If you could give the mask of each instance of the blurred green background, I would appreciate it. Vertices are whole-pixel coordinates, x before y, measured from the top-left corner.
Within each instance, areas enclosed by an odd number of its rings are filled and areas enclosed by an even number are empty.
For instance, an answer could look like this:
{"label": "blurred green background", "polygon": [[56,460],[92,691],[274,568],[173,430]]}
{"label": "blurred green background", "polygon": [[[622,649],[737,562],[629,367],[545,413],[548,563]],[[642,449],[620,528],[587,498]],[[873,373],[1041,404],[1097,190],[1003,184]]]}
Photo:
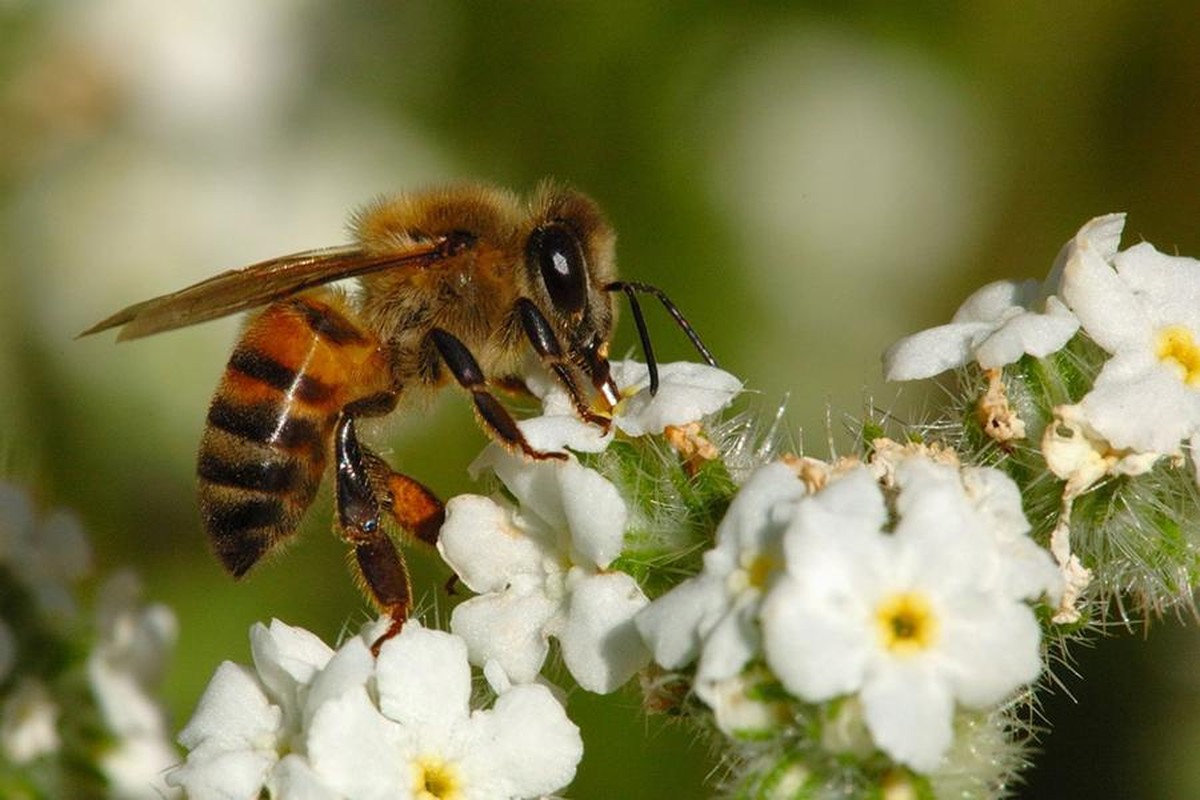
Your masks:
{"label": "blurred green background", "polygon": [[[181,619],[181,639],[165,693],[180,725],[220,659],[248,660],[247,626],[275,615],[332,639],[367,613],[347,574],[342,546],[330,535],[327,492],[295,547],[235,585],[209,556],[193,503],[193,459],[207,404],[238,327],[227,320],[117,347],[109,336],[73,341],[75,333],[121,306],[268,256],[344,241],[348,210],[380,193],[456,179],[486,180],[524,191],[551,174],[599,199],[618,229],[621,274],[666,287],[722,360],[772,406],[788,395],[788,421],[813,456],[829,454],[827,408],[836,446],[845,450],[841,419],[872,403],[899,410],[920,407],[920,389],[883,386],[877,355],[898,336],[944,321],[969,291],[989,279],[1043,277],[1060,246],[1090,216],[1127,210],[1126,244],[1146,238],[1165,251],[1200,256],[1200,6],[1186,3],[522,3],[321,3],[314,0],[95,0],[0,2],[0,468],[35,485],[46,500],[79,508],[92,535],[101,571],[131,564]],[[1193,621],[1128,632],[1076,653],[1081,679],[1062,669],[1064,685],[1045,705],[1049,734],[1021,797],[1200,796],[1198,638]],[[639,716],[634,693],[602,701],[577,692],[569,700],[588,748],[572,797],[705,797],[706,754],[679,729]],[[461,397],[447,395],[431,411],[401,417],[368,436],[397,464],[447,496],[471,488],[464,469],[484,442]],[[413,554],[418,592],[445,617],[444,569],[429,555]],[[655,312],[656,345],[666,359],[692,356],[682,336]],[[629,325],[621,326],[614,352],[633,346]]]}

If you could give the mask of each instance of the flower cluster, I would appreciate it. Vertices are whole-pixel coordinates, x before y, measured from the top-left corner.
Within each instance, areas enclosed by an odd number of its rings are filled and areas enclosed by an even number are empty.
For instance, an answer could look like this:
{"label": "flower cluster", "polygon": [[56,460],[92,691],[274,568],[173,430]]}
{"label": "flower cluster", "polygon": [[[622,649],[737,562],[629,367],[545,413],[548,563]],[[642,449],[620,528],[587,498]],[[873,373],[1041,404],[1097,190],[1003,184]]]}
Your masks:
{"label": "flower cluster", "polygon": [[[466,586],[479,595],[455,607],[450,628],[467,642],[472,661],[480,666],[495,663],[516,683],[535,680],[549,654],[549,639],[556,638],[565,665],[580,687],[605,694],[625,684],[650,658],[632,620],[649,600],[633,575],[612,566],[625,549],[632,513],[614,481],[576,459],[527,462],[492,444],[476,462],[473,471],[491,470],[504,486],[507,496],[463,495],[450,500],[438,547],[445,559]],[[534,447],[590,453],[604,452],[619,435],[624,441],[685,427],[726,406],[742,387],[736,378],[715,368],[678,362],[661,366],[659,391],[651,397],[646,366],[633,362],[613,362],[612,373],[623,392],[608,433],[579,420],[567,393],[545,376],[534,376],[529,387],[542,398],[545,414],[520,424]]]}
{"label": "flower cluster", "polygon": [[[713,420],[741,392],[741,381],[717,369],[693,364],[661,365],[659,392],[650,394],[646,365],[614,361],[611,371],[623,394],[607,427],[580,420],[573,400],[546,374],[527,379],[544,412],[518,424],[535,449],[566,452],[566,459],[529,460],[491,445],[471,468],[491,481],[491,492],[451,498],[437,548],[469,595],[452,610],[447,634],[410,622],[371,656],[377,625],[333,650],[308,633],[277,623],[252,631],[255,668],[222,664],[180,740],[190,755],[168,780],[195,797],[529,797],[569,785],[582,754],[581,740],[542,673],[598,693],[612,693],[638,676],[646,708],[690,719],[719,743],[726,789],[746,798],[853,794],[986,797],[1003,794],[1027,761],[1032,697],[1056,650],[1101,621],[1108,595],[1128,590],[1150,609],[1186,601],[1200,574],[1200,485],[1185,456],[1200,451],[1200,264],[1140,245],[1121,251],[1122,214],[1089,221],[1061,251],[1045,281],[995,282],[972,295],[948,324],[905,338],[883,357],[889,379],[912,380],[955,369],[962,385],[946,416],[893,436],[869,419],[860,429],[861,454],[828,462],[792,454],[745,414]],[[471,666],[481,669],[489,687],[471,701]]]}
{"label": "flower cluster", "polygon": [[1087,600],[1129,590],[1145,608],[1157,610],[1189,601],[1200,560],[1187,556],[1200,542],[1200,528],[1193,520],[1200,472],[1193,463],[1190,480],[1179,480],[1187,453],[1196,461],[1200,448],[1200,260],[1164,254],[1145,242],[1120,250],[1124,214],[1111,214],[1091,220],[1064,246],[1044,283],[1003,281],[981,288],[960,307],[952,322],[902,339],[884,355],[885,373],[897,381],[927,377],[958,367],[983,438],[972,440],[973,423],[965,413],[963,450],[976,450],[980,458],[997,461],[989,446],[1001,445],[1003,467],[1015,476],[1050,473],[1062,483],[1047,481],[1027,487],[1027,508],[1039,509],[1068,587],[1057,620],[1078,622]]}
{"label": "flower cluster", "polygon": [[[642,364],[614,364],[618,385],[631,387],[607,433],[579,422],[567,397],[550,382],[531,381],[547,413],[520,424],[537,447],[564,447],[576,454],[566,461],[529,462],[491,446],[473,466],[498,478],[501,490],[490,497],[467,495],[451,499],[438,547],[463,583],[476,594],[454,609],[450,628],[465,640],[472,662],[522,685],[538,679],[555,639],[567,672],[584,689],[608,693],[641,672],[647,708],[710,716],[738,760],[748,756],[742,745],[754,743],[758,765],[744,776],[743,788],[766,774],[779,775],[806,746],[821,754],[805,767],[805,780],[846,780],[843,756],[855,747],[863,758],[855,779],[868,787],[899,766],[930,775],[957,770],[955,730],[980,725],[994,739],[1014,722],[996,709],[1037,679],[1043,668],[1043,640],[1033,606],[1042,600],[1058,603],[1064,581],[1048,552],[1032,540],[1016,484],[997,469],[960,466],[952,452],[875,443],[872,458],[829,463],[793,457],[765,461],[736,482],[721,461],[724,453],[745,448],[699,423],[731,401],[741,385],[722,371],[695,365],[666,365],[659,394],[649,396]],[[984,781],[1002,779],[1018,759],[996,757]],[[838,730],[861,729],[850,745]]]}
{"label": "flower cluster", "polygon": [[138,581],[126,571],[108,577],[98,592],[90,620],[79,609],[79,582],[91,571],[91,550],[77,518],[63,510],[41,513],[25,490],[11,483],[0,483],[0,790],[0,795],[19,797],[111,796],[133,800],[173,796],[162,779],[162,771],[178,759],[170,741],[165,714],[154,695],[175,638],[175,618],[164,605],[141,605]]}
{"label": "flower cluster", "polygon": [[226,662],[218,668],[179,741],[190,750],[186,762],[169,773],[167,782],[183,788],[192,799],[270,796],[284,798],[392,798],[485,800],[542,796],[570,783],[583,750],[579,733],[550,689],[541,684],[513,686],[494,670],[486,672],[495,700],[489,709],[472,703],[472,680],[465,644],[459,637],[409,622],[372,657],[370,646],[391,621],[384,619],[344,642],[336,651],[309,632],[277,622],[251,629],[254,668]]}
{"label": "flower cluster", "polygon": [[[1001,473],[987,468],[962,468],[914,451],[894,460],[844,461],[832,466],[811,460],[770,463],[758,470],[742,488],[718,530],[716,546],[706,554],[703,571],[654,602],[636,620],[661,665],[678,669],[698,658],[694,688],[727,734],[752,740],[781,736],[802,712],[791,700],[809,704],[839,703],[857,709],[873,744],[894,761],[922,772],[936,772],[951,744],[956,707],[978,709],[993,706],[1038,677],[1042,665],[1039,627],[1028,601],[1060,593],[1060,579],[1048,554],[1031,541],[1015,485]],[[762,670],[747,666],[762,660],[787,695],[757,692],[770,677]]]}

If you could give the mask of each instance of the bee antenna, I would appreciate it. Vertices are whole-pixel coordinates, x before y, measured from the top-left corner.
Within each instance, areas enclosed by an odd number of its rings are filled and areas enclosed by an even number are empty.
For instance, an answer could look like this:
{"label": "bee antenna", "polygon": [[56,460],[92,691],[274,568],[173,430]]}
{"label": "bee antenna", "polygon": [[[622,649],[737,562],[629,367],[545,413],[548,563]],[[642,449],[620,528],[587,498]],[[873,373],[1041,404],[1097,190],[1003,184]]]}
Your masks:
{"label": "bee antenna", "polygon": [[605,285],[605,291],[622,291],[628,299],[634,318],[649,372],[651,394],[655,395],[659,386],[657,365],[649,335],[637,296],[638,292],[650,294],[657,298],[685,334],[708,365],[718,367],[717,362],[696,331],[666,294],[660,289],[652,285],[640,282],[624,281],[616,281]]}

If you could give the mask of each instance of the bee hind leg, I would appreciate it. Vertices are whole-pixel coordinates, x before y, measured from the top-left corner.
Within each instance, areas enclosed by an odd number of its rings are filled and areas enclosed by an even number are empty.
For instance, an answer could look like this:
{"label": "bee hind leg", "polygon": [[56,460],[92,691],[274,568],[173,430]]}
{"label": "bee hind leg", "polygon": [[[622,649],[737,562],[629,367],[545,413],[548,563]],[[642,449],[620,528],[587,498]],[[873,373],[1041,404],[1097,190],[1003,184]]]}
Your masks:
{"label": "bee hind leg", "polygon": [[404,556],[382,525],[382,514],[386,512],[393,517],[402,529],[417,539],[431,545],[436,543],[438,532],[444,519],[444,508],[433,493],[417,481],[393,471],[383,460],[359,444],[351,415],[343,414],[338,420],[335,436],[337,525],[342,538],[352,546],[357,566],[366,590],[375,604],[392,618],[390,626],[371,646],[376,656],[382,643],[399,632],[407,618],[411,607],[411,584]]}

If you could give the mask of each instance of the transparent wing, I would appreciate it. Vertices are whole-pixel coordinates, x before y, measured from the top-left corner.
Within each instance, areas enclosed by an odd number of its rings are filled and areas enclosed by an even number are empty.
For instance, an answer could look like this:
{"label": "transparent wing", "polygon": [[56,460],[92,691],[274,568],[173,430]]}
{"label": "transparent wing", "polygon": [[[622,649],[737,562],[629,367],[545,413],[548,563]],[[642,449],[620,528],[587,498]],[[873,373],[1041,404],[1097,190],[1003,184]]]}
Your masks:
{"label": "transparent wing", "polygon": [[128,340],[207,321],[251,309],[314,287],[339,280],[384,270],[401,269],[420,270],[455,253],[461,244],[452,237],[441,237],[401,250],[385,253],[368,253],[354,245],[306,251],[271,259],[242,268],[225,272],[181,290],[134,304],[102,320],[78,335],[84,336],[119,327],[118,340]]}

